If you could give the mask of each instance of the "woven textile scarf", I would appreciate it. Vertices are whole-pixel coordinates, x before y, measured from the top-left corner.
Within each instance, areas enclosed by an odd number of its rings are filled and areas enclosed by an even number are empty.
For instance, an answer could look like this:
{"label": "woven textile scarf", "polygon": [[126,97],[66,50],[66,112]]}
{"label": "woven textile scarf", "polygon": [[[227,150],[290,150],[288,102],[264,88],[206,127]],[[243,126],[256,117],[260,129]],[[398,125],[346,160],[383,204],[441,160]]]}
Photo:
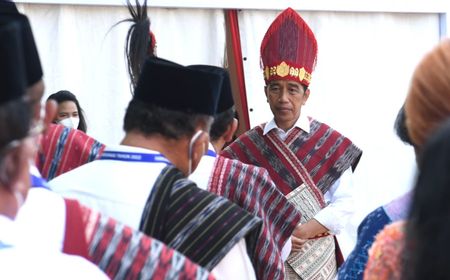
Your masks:
{"label": "woven textile scarf", "polygon": [[[274,130],[263,136],[264,124],[247,132],[226,148],[222,154],[227,157],[236,158],[247,163],[265,167],[278,187],[297,208],[302,214],[302,223],[306,222],[326,206],[323,196],[344,171],[351,167],[355,168],[358,162],[362,152],[346,138],[326,125],[311,119],[311,129],[309,135],[298,128],[293,128],[284,141],[280,139]],[[336,274],[337,265],[334,239],[331,235],[309,240],[298,254],[291,254],[287,261],[286,270],[289,279],[332,279]]]}
{"label": "woven textile scarf", "polygon": [[55,177],[96,159],[103,151],[105,146],[80,130],[72,129],[59,125],[51,124],[45,132],[41,141],[41,145],[36,164],[44,179],[50,180]]}
{"label": "woven textile scarf", "polygon": [[164,243],[182,253],[195,262],[209,270],[213,269],[220,261],[242,238],[255,239],[261,228],[261,220],[243,210],[223,197],[217,196],[207,191],[202,190],[196,187],[195,183],[185,178],[181,171],[172,166],[168,166],[163,169],[154,186],[145,206],[140,225],[140,230],[146,234],[164,242]]}
{"label": "woven textile scarf", "polygon": [[355,169],[362,154],[361,150],[354,145],[350,140],[328,126],[310,118],[310,134],[306,133],[295,127],[284,141],[279,138],[274,130],[263,136],[264,124],[251,129],[226,148],[221,154],[226,157],[239,160],[245,163],[263,167],[267,169],[272,179],[285,196],[303,183],[302,179],[298,174],[298,165],[294,163],[299,160],[323,195],[349,167]]}
{"label": "woven textile scarf", "polygon": [[217,156],[208,186],[208,190],[214,193],[225,197],[250,213],[261,218],[263,222],[261,231],[255,242],[254,249],[250,251],[253,264],[254,264],[258,279],[285,279],[283,261],[281,257],[281,250],[286,241],[291,235],[295,227],[300,221],[301,215],[276,187],[265,169],[257,167],[253,165],[248,165],[236,160],[228,159],[222,156]]}
{"label": "woven textile scarf", "polygon": [[[66,199],[67,219],[67,224],[64,248],[65,253],[80,255],[85,257],[94,263],[112,279],[188,279],[211,280],[215,278],[206,270],[194,263],[180,253],[168,247],[164,243],[143,234],[110,218],[103,216],[99,213],[81,205],[77,201]],[[86,251],[87,256],[81,251]]]}

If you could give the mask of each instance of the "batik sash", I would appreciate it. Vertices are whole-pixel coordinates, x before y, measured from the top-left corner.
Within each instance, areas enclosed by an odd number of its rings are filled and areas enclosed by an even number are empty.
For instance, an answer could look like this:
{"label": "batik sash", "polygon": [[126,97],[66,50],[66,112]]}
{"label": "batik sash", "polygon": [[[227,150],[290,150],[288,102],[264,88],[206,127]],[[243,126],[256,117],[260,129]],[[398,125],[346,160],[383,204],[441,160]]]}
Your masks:
{"label": "batik sash", "polygon": [[53,178],[91,161],[95,160],[102,152],[104,150],[105,146],[80,130],[67,128],[61,125],[51,124],[46,130],[41,141],[40,149],[36,163],[38,168],[41,173],[43,178],[50,180]]}
{"label": "batik sash", "polygon": [[261,220],[243,210],[239,207],[224,198],[200,189],[192,182],[185,178],[181,171],[172,166],[167,166],[163,170],[157,180],[148,199],[141,219],[140,230],[146,234],[162,241],[169,246],[182,253],[195,262],[209,270],[213,269],[231,249],[235,245],[243,238],[257,236],[261,227]]}
{"label": "batik sash", "polygon": [[301,215],[276,187],[265,169],[257,167],[252,165],[248,165],[236,160],[231,160],[218,155],[214,164],[213,171],[208,186],[209,191],[225,197],[250,213],[261,218],[263,222],[261,230],[254,246],[249,240],[246,245],[251,245],[255,248],[249,250],[255,269],[258,279],[285,279],[284,266],[281,254],[282,248],[300,221]]}
{"label": "batik sash", "polygon": [[[160,280],[173,279],[189,279],[210,280],[215,279],[207,270],[197,265],[180,253],[168,247],[164,243],[143,234],[110,218],[103,216],[99,213],[81,205],[77,201],[66,199],[66,206],[68,214],[65,242],[66,253],[81,255],[92,261],[112,279],[156,279]],[[69,247],[78,249],[72,251]]]}

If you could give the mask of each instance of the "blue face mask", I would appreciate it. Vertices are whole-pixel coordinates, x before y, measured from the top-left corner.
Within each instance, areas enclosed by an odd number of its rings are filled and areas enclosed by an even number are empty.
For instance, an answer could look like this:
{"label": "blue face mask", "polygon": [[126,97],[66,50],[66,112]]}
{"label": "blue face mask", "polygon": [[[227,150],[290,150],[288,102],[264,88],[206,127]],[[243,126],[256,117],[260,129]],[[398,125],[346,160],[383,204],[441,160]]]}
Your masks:
{"label": "blue face mask", "polygon": [[187,176],[189,176],[192,172],[192,160],[193,146],[196,141],[197,141],[204,131],[200,130],[198,130],[193,136],[190,141],[189,145],[188,154],[188,172]]}

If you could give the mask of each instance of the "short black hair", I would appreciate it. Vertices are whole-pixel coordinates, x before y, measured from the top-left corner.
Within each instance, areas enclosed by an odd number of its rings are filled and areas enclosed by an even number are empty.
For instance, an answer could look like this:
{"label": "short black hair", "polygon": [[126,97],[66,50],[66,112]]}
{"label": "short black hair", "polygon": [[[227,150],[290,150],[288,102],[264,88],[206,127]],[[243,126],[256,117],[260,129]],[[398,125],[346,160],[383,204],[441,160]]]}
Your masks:
{"label": "short black hair", "polygon": [[61,90],[49,96],[47,100],[54,100],[59,104],[66,101],[71,101],[75,103],[77,108],[79,119],[80,120],[77,129],[82,131],[86,133],[87,129],[87,126],[84,114],[84,112],[75,95],[69,91],[65,90]]}
{"label": "short black hair", "polygon": [[183,112],[165,109],[152,104],[148,104],[136,99],[132,99],[129,104],[125,114],[123,127],[126,132],[136,131],[146,136],[149,136],[159,134],[166,138],[178,140],[184,137],[192,137],[196,131],[196,129],[200,124],[209,132],[210,125],[212,121],[212,117],[206,115],[185,113]]}
{"label": "short black hair", "polygon": [[32,115],[31,105],[27,102],[22,99],[16,99],[3,104],[0,107],[0,150],[2,150],[10,143],[15,140],[19,140],[25,138],[28,134],[30,128]]}
{"label": "short black hair", "polygon": [[398,137],[400,138],[400,140],[407,144],[412,145],[414,145],[413,144],[409,136],[406,124],[406,116],[404,107],[404,103],[398,113],[395,121],[394,128]]}
{"label": "short black hair", "polygon": [[226,131],[229,125],[232,123],[235,116],[235,110],[234,106],[233,106],[221,113],[217,114],[214,118],[213,124],[211,125],[210,138],[213,142],[218,140]]}

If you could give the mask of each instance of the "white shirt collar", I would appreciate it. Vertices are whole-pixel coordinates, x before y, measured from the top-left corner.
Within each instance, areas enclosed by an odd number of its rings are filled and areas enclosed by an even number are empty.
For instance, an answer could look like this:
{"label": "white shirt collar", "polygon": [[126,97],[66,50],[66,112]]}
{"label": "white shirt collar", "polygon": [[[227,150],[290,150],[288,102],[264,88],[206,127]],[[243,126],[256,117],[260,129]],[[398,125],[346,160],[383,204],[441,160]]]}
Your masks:
{"label": "white shirt collar", "polygon": [[310,122],[308,118],[305,114],[300,114],[300,116],[292,128],[285,132],[277,126],[276,122],[275,122],[274,118],[264,126],[263,135],[265,135],[273,129],[275,129],[279,132],[282,132],[282,134],[286,135],[291,131],[293,127],[297,127],[301,129],[307,133],[310,133]]}

